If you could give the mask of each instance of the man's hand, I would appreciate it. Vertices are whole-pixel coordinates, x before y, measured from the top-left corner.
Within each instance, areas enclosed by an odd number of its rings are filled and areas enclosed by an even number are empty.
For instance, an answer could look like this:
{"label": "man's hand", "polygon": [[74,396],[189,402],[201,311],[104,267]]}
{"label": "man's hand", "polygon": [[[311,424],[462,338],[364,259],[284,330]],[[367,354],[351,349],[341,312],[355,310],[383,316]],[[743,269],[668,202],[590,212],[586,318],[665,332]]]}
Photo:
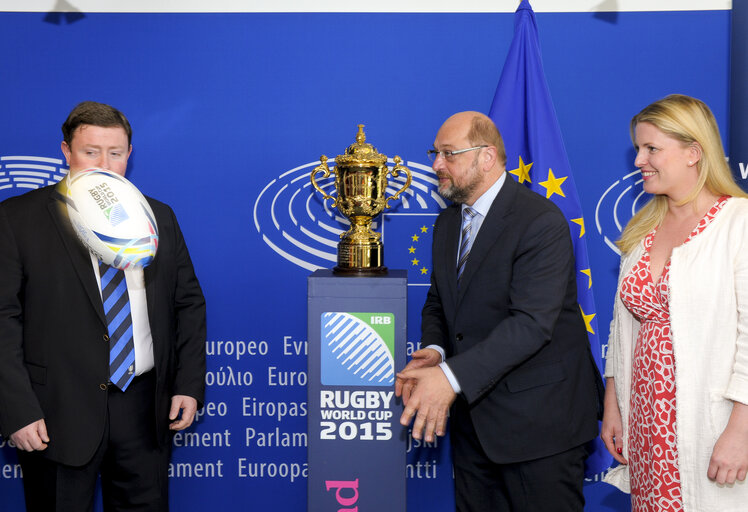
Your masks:
{"label": "man's hand", "polygon": [[[171,398],[171,407],[169,415],[169,419],[172,420],[169,427],[172,430],[179,431],[191,426],[197,411],[197,403],[196,399],[185,395],[176,395]],[[181,417],[179,417],[180,413],[181,409]]]}
{"label": "man's hand", "polygon": [[40,451],[46,449],[50,440],[47,433],[46,424],[43,418],[26,426],[11,434],[10,438],[17,447],[19,449],[30,452],[35,450]]}
{"label": "man's hand", "polygon": [[441,363],[441,356],[439,352],[433,349],[426,348],[413,352],[411,361],[405,367],[402,372],[397,374],[395,385],[395,393],[398,397],[402,396],[404,405],[407,405],[413,390],[416,384],[415,380],[402,377],[402,373],[416,369],[436,366]]}
{"label": "man's hand", "polygon": [[415,439],[423,439],[427,442],[434,442],[434,435],[441,436],[445,435],[449,408],[457,396],[442,369],[438,366],[416,369],[406,369],[397,374],[398,379],[403,379],[407,382],[411,380],[415,383],[399,422],[404,426],[409,425],[413,417],[417,413],[411,435]]}

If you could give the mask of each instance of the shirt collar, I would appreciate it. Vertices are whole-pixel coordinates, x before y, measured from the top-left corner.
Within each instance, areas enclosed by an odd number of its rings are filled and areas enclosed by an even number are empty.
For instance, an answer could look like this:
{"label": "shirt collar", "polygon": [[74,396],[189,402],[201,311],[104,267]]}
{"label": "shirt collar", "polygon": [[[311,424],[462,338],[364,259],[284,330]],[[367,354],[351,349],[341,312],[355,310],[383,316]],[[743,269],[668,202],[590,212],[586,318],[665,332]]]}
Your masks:
{"label": "shirt collar", "polygon": [[[507,173],[505,170],[501,175],[487,191],[476,200],[472,207],[473,209],[483,217],[485,217],[504,183],[506,178]],[[468,206],[463,203],[461,209],[462,211]]]}

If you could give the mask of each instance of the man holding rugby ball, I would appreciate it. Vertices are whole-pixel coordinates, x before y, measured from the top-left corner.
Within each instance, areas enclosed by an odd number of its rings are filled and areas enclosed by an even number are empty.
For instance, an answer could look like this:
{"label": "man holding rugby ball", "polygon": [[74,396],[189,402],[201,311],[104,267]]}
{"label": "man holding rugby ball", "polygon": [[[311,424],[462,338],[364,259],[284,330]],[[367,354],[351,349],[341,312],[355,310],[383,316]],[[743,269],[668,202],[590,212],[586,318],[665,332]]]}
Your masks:
{"label": "man holding rugby ball", "polygon": [[[102,272],[95,257],[78,241],[65,215],[59,186],[49,186],[0,202],[0,431],[16,445],[23,472],[27,511],[92,511],[97,478],[101,476],[104,510],[168,511],[168,469],[171,433],[189,427],[204,399],[205,353],[205,301],[174,213],[166,204],[147,198],[160,232],[158,251],[149,267],[125,270],[127,325],[134,348],[133,376],[125,385],[111,382],[110,371],[110,327],[102,300]],[[88,168],[102,168],[124,177],[131,150],[131,127],[125,116],[114,107],[94,102],[83,102],[74,108],[62,127],[64,139],[61,145],[72,176]]]}

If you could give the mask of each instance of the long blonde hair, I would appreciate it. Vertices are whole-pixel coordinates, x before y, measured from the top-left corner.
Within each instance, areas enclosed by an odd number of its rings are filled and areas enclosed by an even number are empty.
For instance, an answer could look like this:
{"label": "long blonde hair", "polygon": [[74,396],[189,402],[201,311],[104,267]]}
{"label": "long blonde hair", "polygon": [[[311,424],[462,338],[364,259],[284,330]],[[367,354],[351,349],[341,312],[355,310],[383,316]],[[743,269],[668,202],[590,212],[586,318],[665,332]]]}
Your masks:
{"label": "long blonde hair", "polygon": [[[702,155],[697,163],[698,177],[697,184],[688,196],[677,204],[682,205],[695,200],[704,187],[711,193],[717,196],[728,195],[736,197],[748,197],[746,193],[738,186],[726,161],[717,123],[709,107],[697,98],[679,94],[672,94],[647,106],[632,119],[630,125],[631,140],[635,142],[635,129],[637,124],[644,122],[652,124],[665,134],[679,141],[685,146],[696,144],[700,146]],[[631,218],[617,243],[622,252],[626,253],[635,248],[648,233],[662,222],[668,209],[667,197],[663,195],[656,195]]]}

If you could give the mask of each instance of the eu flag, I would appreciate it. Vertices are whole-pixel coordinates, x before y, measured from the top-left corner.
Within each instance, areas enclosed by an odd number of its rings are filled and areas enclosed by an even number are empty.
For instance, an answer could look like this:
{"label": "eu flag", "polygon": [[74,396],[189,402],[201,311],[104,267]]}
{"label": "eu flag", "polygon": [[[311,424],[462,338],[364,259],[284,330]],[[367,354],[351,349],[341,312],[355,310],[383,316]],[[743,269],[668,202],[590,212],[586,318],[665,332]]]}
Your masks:
{"label": "eu flag", "polygon": [[408,286],[430,286],[432,263],[432,256],[433,226],[438,213],[385,213],[382,227],[383,241],[386,236],[386,263],[389,268],[408,269]]}
{"label": "eu flag", "polygon": [[[578,300],[587,329],[593,355],[598,368],[602,369],[602,355],[592,291],[592,278],[586,246],[585,223],[571,170],[543,69],[535,16],[528,0],[523,0],[515,13],[515,32],[489,114],[502,133],[507,155],[507,170],[516,180],[554,202],[564,213],[570,226],[576,258]],[[600,440],[596,439],[594,451],[587,461],[586,473],[588,477],[601,472],[610,466],[612,459]]]}

